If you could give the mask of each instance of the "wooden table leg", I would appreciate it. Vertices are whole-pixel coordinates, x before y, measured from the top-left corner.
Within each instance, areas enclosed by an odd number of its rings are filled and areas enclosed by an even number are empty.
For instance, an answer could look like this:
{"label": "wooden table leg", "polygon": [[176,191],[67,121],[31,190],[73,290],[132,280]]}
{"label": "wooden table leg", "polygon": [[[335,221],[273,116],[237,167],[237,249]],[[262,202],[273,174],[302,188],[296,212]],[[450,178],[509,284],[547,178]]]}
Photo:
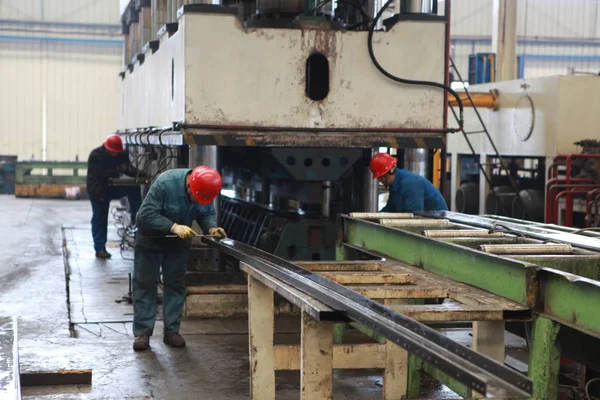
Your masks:
{"label": "wooden table leg", "polygon": [[[386,363],[383,375],[383,394],[382,398],[385,400],[396,400],[405,399],[407,395],[408,383],[408,354],[404,349],[388,340],[385,345],[386,347]],[[384,299],[384,305],[403,304],[409,304],[409,301],[405,299]]]}
{"label": "wooden table leg", "polygon": [[250,389],[251,399],[256,400],[275,400],[274,340],[274,292],[269,288],[250,276],[248,276],[248,304],[249,338],[250,384]]}
{"label": "wooden table leg", "polygon": [[332,391],[333,355],[333,323],[325,321],[315,321],[307,314],[302,312],[301,355],[301,400],[325,400],[333,398]]}

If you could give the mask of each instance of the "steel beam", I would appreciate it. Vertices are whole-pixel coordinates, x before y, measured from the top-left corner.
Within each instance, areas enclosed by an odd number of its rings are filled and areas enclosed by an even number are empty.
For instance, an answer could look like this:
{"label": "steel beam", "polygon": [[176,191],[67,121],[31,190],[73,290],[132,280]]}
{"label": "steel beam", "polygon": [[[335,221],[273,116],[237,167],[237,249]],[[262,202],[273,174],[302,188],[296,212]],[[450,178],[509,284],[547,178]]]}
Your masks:
{"label": "steel beam", "polygon": [[469,284],[528,306],[532,308],[536,295],[536,266],[528,263],[495,256],[478,251],[462,246],[433,239],[398,229],[386,227],[372,222],[340,216],[339,220],[340,244],[352,247],[368,252],[373,251],[398,260],[421,267],[425,269],[446,277]]}
{"label": "steel beam", "polygon": [[595,305],[600,304],[600,282],[564,272],[547,268],[539,271],[540,290],[542,299],[542,309],[538,312],[556,321],[590,335],[600,338],[600,316]]}
{"label": "steel beam", "polygon": [[350,318],[365,325],[394,343],[398,345],[478,392],[485,393],[491,397],[527,397],[531,395],[531,382],[516,372],[486,357],[452,341],[434,330],[357,293],[296,265],[247,245],[228,239],[219,241],[210,237],[203,237],[202,241],[254,267],[274,276],[278,279],[304,292],[334,309],[344,313]]}

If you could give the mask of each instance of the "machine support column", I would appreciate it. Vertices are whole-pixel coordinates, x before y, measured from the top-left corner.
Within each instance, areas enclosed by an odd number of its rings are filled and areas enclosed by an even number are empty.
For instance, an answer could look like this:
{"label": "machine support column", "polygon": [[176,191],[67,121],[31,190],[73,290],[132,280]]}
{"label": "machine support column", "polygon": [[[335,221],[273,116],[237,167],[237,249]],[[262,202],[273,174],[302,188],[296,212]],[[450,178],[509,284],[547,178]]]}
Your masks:
{"label": "machine support column", "polygon": [[[488,193],[491,188],[485,178],[484,174],[480,173],[479,180],[479,214],[486,214],[486,197]],[[491,169],[488,163],[488,157],[484,152],[478,156],[480,160],[480,164],[485,168],[487,175],[490,176]]]}
{"label": "machine support column", "polygon": [[[460,184],[460,174],[459,165],[460,165],[458,161],[459,157],[460,157],[458,153],[452,153],[450,162],[451,166],[451,176],[450,187],[445,190],[450,190],[450,194],[451,194],[450,198],[451,202],[448,205],[451,211],[456,211],[456,194]],[[443,176],[442,179],[446,179]]]}
{"label": "machine support column", "polygon": [[429,153],[427,149],[416,148],[414,149],[405,149],[404,158],[405,165],[405,169],[409,170],[426,178],[429,179],[429,164],[428,166],[429,156],[428,158]]}
{"label": "machine support column", "polygon": [[561,349],[557,338],[560,328],[560,324],[541,316],[534,316],[532,324],[532,331],[530,347],[529,372],[529,376],[534,385],[533,400],[556,400],[558,396],[558,387]]}
{"label": "machine support column", "polygon": [[[190,164],[190,168],[201,165],[207,166],[220,172],[220,166],[218,154],[218,146],[190,146],[190,151],[191,151],[189,159]],[[215,199],[213,203],[215,210],[217,218],[217,223],[221,222],[220,221],[220,194]],[[193,153],[192,152],[192,147],[196,148]],[[195,153],[195,158],[191,156]]]}
{"label": "machine support column", "polygon": [[322,216],[328,218],[330,215],[332,194],[333,182],[329,180],[322,182]]}
{"label": "machine support column", "polygon": [[517,0],[494,0],[493,5],[492,51],[496,53],[496,77],[495,81],[512,80],[517,78],[516,69],[516,52],[517,8]]}
{"label": "machine support column", "polygon": [[154,39],[157,32],[163,25],[167,23],[167,0],[157,0],[152,2],[152,19],[151,36],[151,40]]}
{"label": "machine support column", "polygon": [[[362,190],[363,194],[362,201],[363,203],[361,209],[365,212],[378,212],[378,181],[374,178],[367,162],[362,173]],[[370,154],[368,149],[364,151],[369,155],[369,161],[374,154],[376,154],[376,149],[371,149]]]}

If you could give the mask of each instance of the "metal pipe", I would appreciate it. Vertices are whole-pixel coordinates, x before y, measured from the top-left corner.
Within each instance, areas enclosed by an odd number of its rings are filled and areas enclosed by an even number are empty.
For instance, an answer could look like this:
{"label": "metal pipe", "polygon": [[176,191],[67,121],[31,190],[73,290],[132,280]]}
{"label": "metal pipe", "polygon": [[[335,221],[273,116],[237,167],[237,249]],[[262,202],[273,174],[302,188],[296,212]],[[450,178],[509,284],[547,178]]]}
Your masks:
{"label": "metal pipe", "polygon": [[[375,179],[373,179],[372,173],[367,163],[363,167],[362,179],[363,181],[363,199],[362,210],[366,212],[375,212],[379,211],[379,203],[378,199],[379,189],[378,181]],[[370,149],[370,157],[371,159],[376,152],[375,149]]]}
{"label": "metal pipe", "polygon": [[122,46],[125,42],[122,40],[94,39],[72,38],[52,37],[30,36],[2,35],[0,35],[0,40],[32,41],[53,42],[70,43],[87,44],[110,45],[115,45]]}
{"label": "metal pipe", "polygon": [[393,227],[402,227],[425,226],[445,226],[450,225],[450,221],[446,219],[380,219],[379,222],[382,225]]}
{"label": "metal pipe", "polygon": [[[535,46],[544,45],[580,46],[588,46],[595,47],[600,46],[600,40],[595,37],[562,38],[558,37],[542,36],[531,39],[531,36],[524,36],[522,35],[517,37],[517,44],[526,46],[531,45]],[[451,40],[452,44],[468,44],[472,45],[476,44],[491,45],[492,41],[491,36],[469,35],[453,35]],[[524,56],[529,57],[529,53]]]}
{"label": "metal pipe", "polygon": [[[559,178],[555,177],[550,179],[546,183],[546,199],[545,222],[548,223],[556,223],[556,220],[554,219],[555,197],[554,190],[558,188],[571,187],[578,187],[585,183],[586,184],[592,184],[595,182],[590,178],[577,178],[577,177],[568,179],[566,178]],[[569,182],[569,181],[573,183],[569,185],[561,184],[558,182]]]}
{"label": "metal pipe", "polygon": [[414,214],[410,213],[380,213],[374,212],[376,213],[362,212],[353,212],[348,215],[353,218],[366,219],[409,219],[414,218]]}
{"label": "metal pipe", "polygon": [[[498,91],[494,89],[486,93],[482,92],[472,93],[470,98],[466,95],[458,94],[461,100],[464,107],[480,107],[489,108],[495,110],[499,109],[498,98]],[[454,98],[448,101],[448,106],[458,106],[458,102]]]}
{"label": "metal pipe", "polygon": [[574,251],[572,246],[568,244],[515,244],[499,245],[485,244],[479,246],[479,250],[487,253],[496,254],[511,254],[531,255],[550,254],[554,255],[565,254],[573,254]]}
{"label": "metal pipe", "polygon": [[[573,226],[573,195],[578,194],[585,194],[589,191],[586,187],[575,191],[576,187],[571,188],[573,189],[565,190],[557,194],[554,200],[554,204],[555,208],[554,216],[556,217],[555,222],[558,222],[559,202],[561,197],[566,196],[565,213],[565,225],[569,226]],[[599,188],[597,185],[593,188]]]}
{"label": "metal pipe", "polygon": [[5,25],[26,25],[51,26],[61,27],[82,28],[89,28],[93,30],[102,29],[112,29],[116,30],[120,32],[121,28],[121,24],[106,24],[84,23],[62,22],[51,21],[33,20],[22,20],[4,19],[0,19],[0,24]]}
{"label": "metal pipe", "polygon": [[472,229],[460,230],[426,230],[422,232],[423,236],[435,238],[454,238],[458,237],[463,238],[477,238],[486,237],[484,238],[493,237],[503,237],[506,235],[502,232],[494,232],[490,233],[485,230],[480,230]]}

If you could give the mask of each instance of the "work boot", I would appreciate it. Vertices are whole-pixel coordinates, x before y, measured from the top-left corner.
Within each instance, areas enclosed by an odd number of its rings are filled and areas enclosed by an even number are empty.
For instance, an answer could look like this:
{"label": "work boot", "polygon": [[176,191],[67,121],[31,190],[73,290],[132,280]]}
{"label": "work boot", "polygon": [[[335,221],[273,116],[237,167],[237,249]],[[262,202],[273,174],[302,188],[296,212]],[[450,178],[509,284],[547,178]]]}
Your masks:
{"label": "work boot", "polygon": [[185,347],[186,343],[183,337],[176,332],[168,332],[164,334],[163,342],[166,344],[172,347]]}
{"label": "work boot", "polygon": [[112,255],[105,250],[99,250],[101,251],[96,251],[95,257],[101,259],[110,259]]}
{"label": "work boot", "polygon": [[136,336],[134,341],[133,346],[134,351],[143,351],[149,349],[150,346],[149,341],[149,336],[143,335],[138,335],[140,336]]}

